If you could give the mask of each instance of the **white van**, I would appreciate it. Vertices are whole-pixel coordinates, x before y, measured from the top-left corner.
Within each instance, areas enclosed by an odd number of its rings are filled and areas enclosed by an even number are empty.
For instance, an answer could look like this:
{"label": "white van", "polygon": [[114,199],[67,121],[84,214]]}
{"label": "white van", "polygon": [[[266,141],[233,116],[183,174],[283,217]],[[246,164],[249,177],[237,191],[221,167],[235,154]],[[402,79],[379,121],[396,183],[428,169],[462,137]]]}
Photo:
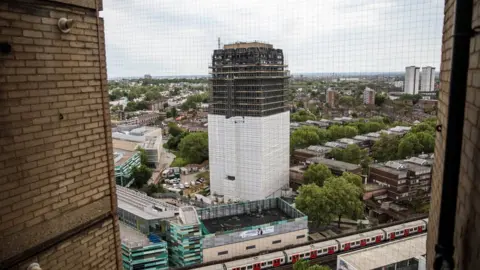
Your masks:
{"label": "white van", "polygon": [[189,188],[190,186],[191,185],[187,182],[184,184],[185,188]]}

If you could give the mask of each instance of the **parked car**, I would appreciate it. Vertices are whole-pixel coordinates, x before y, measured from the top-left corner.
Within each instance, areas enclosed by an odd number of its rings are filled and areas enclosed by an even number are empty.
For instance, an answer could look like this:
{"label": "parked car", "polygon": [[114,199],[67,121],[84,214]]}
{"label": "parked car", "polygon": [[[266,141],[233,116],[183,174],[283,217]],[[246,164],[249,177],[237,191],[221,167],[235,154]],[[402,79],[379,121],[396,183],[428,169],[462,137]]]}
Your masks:
{"label": "parked car", "polygon": [[194,186],[196,185],[196,182],[195,181],[191,181],[191,185]]}
{"label": "parked car", "polygon": [[178,188],[183,189],[186,187],[182,184],[178,184]]}
{"label": "parked car", "polygon": [[185,188],[189,188],[190,186],[191,185],[187,182],[185,183],[184,184]]}

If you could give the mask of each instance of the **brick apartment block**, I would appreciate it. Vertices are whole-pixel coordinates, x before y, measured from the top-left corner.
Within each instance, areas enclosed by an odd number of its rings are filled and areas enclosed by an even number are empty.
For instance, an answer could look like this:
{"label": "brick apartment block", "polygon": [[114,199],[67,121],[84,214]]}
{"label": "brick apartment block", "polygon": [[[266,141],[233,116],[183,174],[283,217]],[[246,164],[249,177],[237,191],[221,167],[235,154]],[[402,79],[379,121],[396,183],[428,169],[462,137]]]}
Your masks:
{"label": "brick apartment block", "polygon": [[[11,45],[11,53],[0,54],[0,151],[0,268],[23,269],[32,262],[38,262],[43,269],[121,269],[121,262],[115,191],[110,120],[108,101],[103,20],[97,16],[101,6],[101,0],[1,0],[0,5],[0,42]],[[75,23],[69,33],[62,33],[57,24],[60,18],[72,19]]]}

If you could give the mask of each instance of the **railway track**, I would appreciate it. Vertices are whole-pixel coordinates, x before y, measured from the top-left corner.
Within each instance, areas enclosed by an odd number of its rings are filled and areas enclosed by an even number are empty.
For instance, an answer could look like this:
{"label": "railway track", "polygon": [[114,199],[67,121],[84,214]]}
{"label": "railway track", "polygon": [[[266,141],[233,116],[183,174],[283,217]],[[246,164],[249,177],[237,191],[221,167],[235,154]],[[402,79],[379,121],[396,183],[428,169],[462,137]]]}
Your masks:
{"label": "railway track", "polygon": [[[336,269],[336,264],[338,255],[347,254],[351,252],[354,252],[365,249],[372,248],[372,246],[366,246],[364,247],[356,248],[350,251],[344,251],[340,252],[330,255],[324,256],[317,258],[309,260],[308,260],[310,265],[323,265],[328,266],[332,269]],[[393,243],[399,241],[401,241],[407,238],[414,236],[426,235],[428,233],[424,232],[426,233],[417,234],[410,236],[401,238],[397,240],[386,242],[389,243]],[[286,264],[288,265],[284,265],[274,268],[277,269],[293,269],[293,264]]]}
{"label": "railway track", "polygon": [[[414,221],[420,220],[428,217],[428,215],[418,215],[418,216],[411,218],[390,223],[384,224],[374,227],[343,234],[333,236],[323,239],[311,241],[305,243],[285,246],[280,248],[269,250],[247,255],[243,255],[228,259],[221,260],[208,262],[200,264],[181,267],[175,268],[171,268],[177,270],[188,270],[206,266],[218,264],[222,264],[227,262],[251,257],[260,256],[269,253],[286,250],[292,248],[304,246],[311,244],[322,242],[348,236],[362,233],[374,230],[386,228],[392,226]],[[330,263],[334,260],[336,264],[336,258],[338,254],[343,254],[347,252],[340,252],[332,255],[324,256],[311,260],[312,263],[317,264],[323,264]],[[292,265],[284,265],[282,266],[276,267],[276,269],[292,269]],[[354,250],[361,250],[367,247],[361,247]],[[286,267],[288,268],[281,268]]]}

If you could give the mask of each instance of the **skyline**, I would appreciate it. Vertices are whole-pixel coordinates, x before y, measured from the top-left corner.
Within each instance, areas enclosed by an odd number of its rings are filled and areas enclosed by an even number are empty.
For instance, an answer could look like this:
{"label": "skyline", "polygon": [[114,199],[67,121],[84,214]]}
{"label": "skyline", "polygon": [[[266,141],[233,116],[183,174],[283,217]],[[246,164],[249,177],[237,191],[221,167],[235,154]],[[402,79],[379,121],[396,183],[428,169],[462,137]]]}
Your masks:
{"label": "skyline", "polygon": [[249,41],[258,40],[270,43],[284,50],[286,61],[292,73],[355,72],[398,72],[410,65],[439,67],[440,60],[443,13],[443,0],[427,0],[417,3],[412,0],[382,0],[375,3],[363,0],[346,0],[340,1],[326,0],[319,4],[315,1],[307,0],[294,3],[270,0],[257,3],[250,1],[232,3],[210,0],[199,2],[164,0],[150,0],[145,2],[140,0],[122,1],[105,0],[103,15],[105,22],[108,74],[111,77],[133,77],[148,74],[155,76],[174,76],[207,75],[212,51],[217,48],[217,38],[220,37],[222,44],[240,41]]}

